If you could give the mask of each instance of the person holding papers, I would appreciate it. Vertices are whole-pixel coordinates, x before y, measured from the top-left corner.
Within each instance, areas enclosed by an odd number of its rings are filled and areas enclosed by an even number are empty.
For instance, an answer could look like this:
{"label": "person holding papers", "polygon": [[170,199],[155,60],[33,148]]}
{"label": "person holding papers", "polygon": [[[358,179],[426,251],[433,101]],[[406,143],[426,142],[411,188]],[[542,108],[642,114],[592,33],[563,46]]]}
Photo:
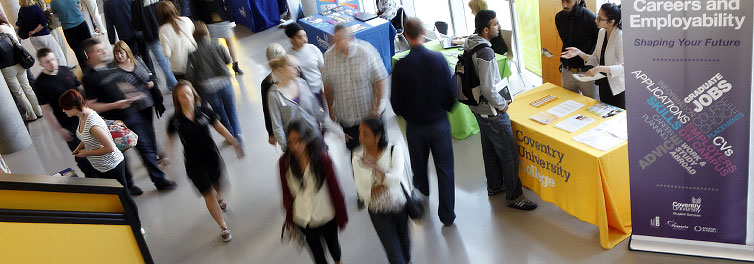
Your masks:
{"label": "person holding papers", "polygon": [[574,47],[568,47],[561,55],[562,58],[572,58],[578,56],[585,60],[587,65],[597,66],[585,73],[586,76],[593,76],[599,73],[605,74],[608,78],[603,78],[596,81],[599,87],[600,101],[615,106],[625,109],[625,90],[623,44],[622,37],[621,6],[612,3],[602,4],[595,22],[600,29],[595,50],[593,54],[587,54]]}

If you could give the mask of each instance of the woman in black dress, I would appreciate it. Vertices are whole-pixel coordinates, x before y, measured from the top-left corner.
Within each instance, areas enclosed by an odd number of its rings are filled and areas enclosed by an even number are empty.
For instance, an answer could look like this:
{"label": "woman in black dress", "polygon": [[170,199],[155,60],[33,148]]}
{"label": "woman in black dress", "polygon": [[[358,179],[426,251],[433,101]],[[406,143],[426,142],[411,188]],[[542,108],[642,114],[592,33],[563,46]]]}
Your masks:
{"label": "woman in black dress", "polygon": [[201,106],[201,100],[189,81],[180,80],[173,91],[173,97],[175,109],[175,113],[168,123],[168,129],[169,149],[173,149],[174,134],[178,134],[184,147],[185,164],[187,175],[204,198],[208,209],[210,213],[221,229],[221,237],[225,242],[230,241],[232,237],[221,213],[227,210],[227,205],[220,195],[221,186],[220,179],[224,170],[224,165],[216,145],[211,136],[209,126],[213,127],[229,142],[233,145],[239,158],[244,156],[243,151],[238,143],[218,119],[216,114],[209,108]]}

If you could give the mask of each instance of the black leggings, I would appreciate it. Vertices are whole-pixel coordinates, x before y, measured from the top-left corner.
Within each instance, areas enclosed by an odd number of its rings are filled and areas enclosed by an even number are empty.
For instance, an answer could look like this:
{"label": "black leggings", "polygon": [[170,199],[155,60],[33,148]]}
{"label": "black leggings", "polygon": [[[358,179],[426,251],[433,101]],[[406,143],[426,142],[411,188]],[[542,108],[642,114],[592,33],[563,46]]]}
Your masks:
{"label": "black leggings", "polygon": [[307,243],[313,256],[314,260],[316,264],[328,264],[327,259],[325,255],[322,240],[324,237],[328,249],[334,261],[339,263],[341,256],[341,250],[338,239],[338,229],[335,220],[331,220],[331,221],[322,226],[314,228],[306,228],[299,226],[299,227],[306,238]]}
{"label": "black leggings", "polygon": [[[125,187],[126,186],[125,175],[125,169],[126,163],[124,159],[114,168],[106,172],[97,171],[98,178],[113,179],[117,180],[121,184]],[[128,189],[125,189],[125,202],[129,204],[133,208],[133,212],[136,216],[136,219],[139,226],[141,226],[140,218],[138,213],[138,209],[136,204],[129,192]]]}
{"label": "black leggings", "polygon": [[87,25],[86,22],[82,22],[82,23],[74,27],[67,29],[63,30],[67,43],[74,52],[79,64],[82,70],[85,65],[86,61],[86,56],[84,51],[80,47],[80,45],[83,41],[91,38],[91,34]]}

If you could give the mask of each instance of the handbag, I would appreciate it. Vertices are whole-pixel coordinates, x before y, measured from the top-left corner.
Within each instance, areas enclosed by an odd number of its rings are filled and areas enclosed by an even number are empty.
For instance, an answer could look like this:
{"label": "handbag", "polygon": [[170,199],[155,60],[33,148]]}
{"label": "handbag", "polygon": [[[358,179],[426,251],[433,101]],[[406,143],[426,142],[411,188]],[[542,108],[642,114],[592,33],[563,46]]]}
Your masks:
{"label": "handbag", "polygon": [[19,64],[25,69],[29,69],[30,68],[34,65],[35,61],[35,60],[30,53],[17,42],[15,42],[14,45],[14,50],[13,54],[14,58],[14,61]]}
{"label": "handbag", "polygon": [[[409,185],[408,192],[406,187],[401,180],[400,184],[403,192],[406,198],[406,209],[409,216],[412,220],[417,220],[422,218],[425,210],[424,206],[421,200],[418,195],[413,189],[413,184],[409,176],[405,176],[409,181]],[[391,156],[395,146],[394,144],[391,148]],[[406,170],[410,170],[410,164],[408,164]],[[411,175],[406,173],[405,175]]]}
{"label": "handbag", "polygon": [[138,135],[132,131],[120,120],[106,120],[106,123],[111,134],[113,140],[117,148],[122,152],[123,152],[137,145]]}

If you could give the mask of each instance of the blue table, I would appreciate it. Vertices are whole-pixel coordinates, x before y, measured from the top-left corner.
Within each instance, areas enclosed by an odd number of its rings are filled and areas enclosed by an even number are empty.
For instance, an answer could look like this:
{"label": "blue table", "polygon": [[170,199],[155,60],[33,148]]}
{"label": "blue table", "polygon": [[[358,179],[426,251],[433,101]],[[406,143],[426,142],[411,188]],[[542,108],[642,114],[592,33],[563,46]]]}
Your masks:
{"label": "blue table", "polygon": [[272,27],[280,23],[280,10],[277,0],[255,0],[251,1],[247,0],[229,0],[232,9],[232,13],[235,18],[235,22],[248,27],[253,32],[260,32]]}
{"label": "blue table", "polygon": [[[344,22],[346,27],[350,27],[356,25],[360,25],[361,29],[355,32],[354,36],[359,39],[369,42],[379,53],[382,59],[388,73],[392,73],[392,56],[395,54],[393,41],[396,35],[396,31],[390,22],[381,18],[376,18],[366,22],[362,22],[353,18],[352,14],[359,12],[347,6],[341,6],[327,16],[320,13],[298,20],[298,23],[303,27],[307,34],[309,42],[315,45],[324,53],[330,46],[332,39],[335,25],[326,21],[336,22]],[[335,19],[335,17],[340,17],[340,19]]]}

